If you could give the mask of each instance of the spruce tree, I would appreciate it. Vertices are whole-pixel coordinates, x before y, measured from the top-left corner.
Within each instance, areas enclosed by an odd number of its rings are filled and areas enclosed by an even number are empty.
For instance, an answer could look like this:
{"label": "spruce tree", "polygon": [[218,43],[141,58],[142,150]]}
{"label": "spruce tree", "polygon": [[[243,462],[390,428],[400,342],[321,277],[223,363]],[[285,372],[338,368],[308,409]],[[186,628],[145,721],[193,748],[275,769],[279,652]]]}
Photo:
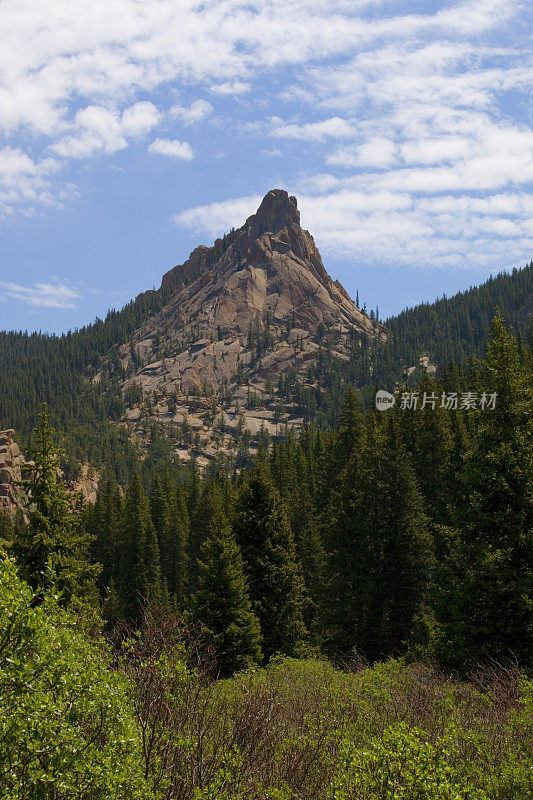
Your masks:
{"label": "spruce tree", "polygon": [[434,522],[442,524],[447,520],[447,508],[454,483],[454,472],[458,465],[452,462],[453,445],[451,411],[441,408],[441,392],[437,383],[424,373],[417,388],[419,399],[417,408],[412,410],[402,410],[397,403],[392,411],[401,430],[402,439],[411,456],[411,460],[420,490],[425,502],[426,513]]}
{"label": "spruce tree", "polygon": [[167,472],[165,481],[163,476],[157,475],[152,482],[150,494],[150,510],[151,516],[157,535],[159,544],[161,549],[163,533],[168,521],[168,507],[170,499],[170,491],[168,472]]}
{"label": "spruce tree", "polygon": [[307,458],[300,444],[290,440],[282,446],[274,446],[270,459],[271,472],[288,512],[289,522],[294,538],[297,563],[301,570],[305,589],[303,612],[306,627],[310,630],[314,620],[317,600],[320,589],[320,582],[317,576],[321,574],[324,554],[320,536],[318,517],[311,495],[310,487],[311,477]]}
{"label": "spruce tree", "polygon": [[175,491],[168,473],[161,478],[159,490],[151,495],[152,514],[158,537],[160,552],[162,577],[165,581],[169,596],[175,608],[180,610],[183,606],[187,581],[188,561],[188,516],[183,493],[180,487]]}
{"label": "spruce tree", "polygon": [[359,447],[353,454],[347,467],[342,473],[338,490],[333,493],[324,522],[327,559],[320,617],[324,646],[332,655],[347,654],[355,650],[372,661],[404,650],[410,635],[414,618],[424,605],[432,566],[432,549],[422,502],[412,467],[392,414],[382,429],[371,415]]}
{"label": "spruce tree", "polygon": [[532,501],[533,479],[533,420],[531,394],[531,374],[521,363],[514,337],[505,328],[502,317],[498,313],[493,322],[483,374],[487,382],[486,391],[497,395],[495,409],[477,411],[477,425],[460,478],[462,497],[455,510],[453,527],[449,534],[450,553],[441,577],[442,587],[437,608],[441,623],[439,655],[447,664],[466,669],[486,660],[517,660],[527,664],[533,651],[533,589],[531,565],[533,561],[533,522]]}
{"label": "spruce tree", "polygon": [[89,549],[92,538],[85,530],[82,521],[81,497],[69,491],[59,478],[61,452],[53,442],[53,430],[50,426],[46,403],[41,414],[39,426],[34,430],[34,441],[27,453],[33,462],[25,465],[25,471],[30,476],[22,484],[28,522],[16,526],[13,550],[19,565],[21,576],[35,589],[44,589],[49,585],[51,577],[49,566],[51,564],[55,586],[62,594],[63,602],[68,603],[73,600],[94,602],[97,598],[95,581],[100,571],[100,564],[90,564]]}
{"label": "spruce tree", "polygon": [[237,671],[262,662],[260,623],[252,610],[247,584],[244,574],[241,554],[230,525],[223,513],[217,512],[210,522],[208,538],[202,545],[202,558],[199,564],[198,589],[191,599],[190,607],[194,618],[203,625],[205,637],[216,647],[220,676],[225,677]]}
{"label": "spruce tree", "polygon": [[263,652],[267,659],[278,653],[294,656],[302,653],[307,633],[302,614],[304,589],[301,574],[296,561],[294,540],[285,509],[279,494],[264,464],[259,463],[252,469],[241,489],[237,503],[234,524],[235,535],[243,556],[244,566],[249,585],[252,607],[260,622],[263,639]]}
{"label": "spruce tree", "polygon": [[14,526],[11,514],[5,509],[0,509],[0,547],[4,547],[8,544],[11,543],[14,535]]}
{"label": "spruce tree", "polygon": [[335,432],[331,468],[333,477],[338,475],[346,465],[351,455],[359,444],[363,428],[364,421],[359,397],[356,391],[350,386],[345,395],[339,420]]}
{"label": "spruce tree", "polygon": [[117,486],[109,482],[98,493],[94,507],[90,509],[86,522],[87,528],[94,537],[92,552],[96,561],[102,564],[102,570],[99,582],[102,592],[106,591],[112,580],[117,581],[119,577],[120,554],[121,548],[121,523],[123,516],[123,498]]}
{"label": "spruce tree", "polygon": [[164,598],[161,583],[159,548],[155,529],[151,518],[149,503],[137,472],[129,484],[125,497],[123,526],[122,565],[119,584],[117,588],[123,599],[126,616],[131,622],[139,622],[143,607],[146,602],[160,604]]}
{"label": "spruce tree", "polygon": [[198,561],[201,556],[201,547],[207,538],[211,521],[216,514],[226,512],[223,495],[219,483],[214,479],[209,479],[203,483],[199,491],[196,505],[191,513],[190,526],[189,549],[188,553],[190,566],[189,577],[189,584],[192,589],[196,589],[198,578]]}

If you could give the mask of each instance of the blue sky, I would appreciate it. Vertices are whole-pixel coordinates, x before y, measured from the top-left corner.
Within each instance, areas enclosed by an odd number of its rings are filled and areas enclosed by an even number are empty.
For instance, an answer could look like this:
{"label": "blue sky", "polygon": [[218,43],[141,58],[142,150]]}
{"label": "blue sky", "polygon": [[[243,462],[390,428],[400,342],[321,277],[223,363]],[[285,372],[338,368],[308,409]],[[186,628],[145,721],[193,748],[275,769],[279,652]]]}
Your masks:
{"label": "blue sky", "polygon": [[171,0],[2,0],[0,14],[0,328],[58,331],[79,326],[158,283],[164,271],[185,259],[192,248],[242,224],[269,188],[284,188],[298,197],[303,226],[312,231],[330,274],[384,317],[414,303],[465,288],[504,268],[524,264],[533,257],[532,17],[529,3],[512,0],[466,0],[462,2],[399,2],[382,0],[270,0],[266,2]]}

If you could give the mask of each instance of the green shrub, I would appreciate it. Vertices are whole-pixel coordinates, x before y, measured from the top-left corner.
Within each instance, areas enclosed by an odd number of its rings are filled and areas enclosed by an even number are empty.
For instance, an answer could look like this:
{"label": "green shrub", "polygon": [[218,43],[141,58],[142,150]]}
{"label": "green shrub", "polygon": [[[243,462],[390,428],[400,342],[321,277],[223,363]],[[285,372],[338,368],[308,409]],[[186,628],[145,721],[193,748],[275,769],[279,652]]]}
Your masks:
{"label": "green shrub", "polygon": [[141,756],[140,736],[130,706],[129,687],[119,673],[110,670],[106,650],[100,642],[92,642],[67,612],[58,607],[56,598],[50,593],[38,596],[18,577],[13,561],[0,556],[0,796],[5,800],[147,800],[151,797],[140,770]]}
{"label": "green shrub", "polygon": [[486,794],[478,792],[473,795],[468,787],[459,785],[454,774],[450,752],[441,744],[437,747],[430,743],[423,731],[408,726],[404,721],[386,729],[381,737],[359,747],[347,740],[341,758],[341,765],[332,785],[329,797],[333,800],[465,800],[474,797],[478,800],[485,800]]}

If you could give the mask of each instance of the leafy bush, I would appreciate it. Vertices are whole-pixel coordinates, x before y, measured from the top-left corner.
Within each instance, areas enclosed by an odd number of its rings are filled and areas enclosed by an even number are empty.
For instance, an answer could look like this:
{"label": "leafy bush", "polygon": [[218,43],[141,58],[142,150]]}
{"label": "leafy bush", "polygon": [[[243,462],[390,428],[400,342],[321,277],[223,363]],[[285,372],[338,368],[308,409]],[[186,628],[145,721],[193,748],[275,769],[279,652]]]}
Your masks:
{"label": "leafy bush", "polygon": [[50,592],[38,597],[18,577],[10,559],[0,558],[0,797],[4,800],[355,800],[520,800],[533,796],[533,683],[511,669],[496,668],[461,683],[431,666],[390,661],[367,668],[357,664],[341,672],[324,660],[275,659],[267,668],[241,673],[221,682],[212,680],[214,661],[192,629],[176,618],[145,614],[141,629],[125,640],[112,668],[106,647],[61,608]]}
{"label": "leafy bush", "polygon": [[[382,737],[362,746],[356,746],[353,742],[347,741],[343,750],[340,769],[332,784],[329,797],[334,800],[462,800],[473,796],[470,789],[458,783],[451,764],[450,754],[446,748],[433,746],[422,731],[403,722],[386,729]],[[476,800],[485,800],[486,795],[478,791],[475,795]]]}
{"label": "leafy bush", "polygon": [[120,674],[110,669],[106,652],[101,642],[90,641],[68,613],[58,607],[56,598],[50,593],[35,596],[31,590],[17,575],[13,562],[0,556],[0,795],[3,800],[124,800],[148,800],[151,796],[140,770],[141,758],[140,736],[130,707],[130,688]]}

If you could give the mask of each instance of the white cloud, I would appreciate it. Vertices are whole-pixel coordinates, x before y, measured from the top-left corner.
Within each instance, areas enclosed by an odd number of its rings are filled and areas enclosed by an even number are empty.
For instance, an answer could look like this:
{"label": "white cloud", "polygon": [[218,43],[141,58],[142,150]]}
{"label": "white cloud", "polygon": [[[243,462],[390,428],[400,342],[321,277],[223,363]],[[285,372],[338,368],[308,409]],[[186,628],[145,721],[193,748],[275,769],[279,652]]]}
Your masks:
{"label": "white cloud", "polygon": [[62,193],[65,196],[70,193],[70,187],[66,187],[63,192],[53,195],[51,188],[51,177],[60,167],[56,159],[46,158],[36,162],[20,149],[7,146],[0,150],[0,218],[11,216],[18,212],[27,215],[32,214],[36,205],[60,205]]}
{"label": "white cloud", "polygon": [[198,232],[203,232],[213,236],[218,236],[234,227],[238,227],[242,225],[246,218],[255,212],[262,198],[259,194],[235,199],[212,203],[207,205],[193,207],[175,215],[174,220],[175,224],[187,227]]}
{"label": "white cloud", "polygon": [[0,175],[4,178],[10,176],[24,174],[34,174],[37,170],[37,166],[28,155],[18,148],[15,149],[8,146],[0,151]]}
{"label": "white cloud", "polygon": [[76,132],[59,140],[52,148],[56,154],[63,157],[78,158],[83,158],[98,154],[111,154],[126,148],[130,140],[141,138],[157,125],[159,118],[159,114],[155,106],[150,102],[144,101],[125,108],[121,115],[101,106],[89,106],[80,110],[76,113],[73,127]]}
{"label": "white cloud", "polygon": [[158,123],[160,115],[156,107],[149,101],[138,102],[123,111],[120,123],[121,129],[124,135],[134,138],[141,137],[150,132]]}
{"label": "white cloud", "polygon": [[475,144],[473,140],[466,137],[449,135],[441,138],[414,139],[400,146],[401,157],[406,164],[439,164],[443,162],[453,162],[474,155],[475,151]]}
{"label": "white cloud", "polygon": [[[276,184],[294,175],[294,161],[283,160],[285,142],[314,142],[313,162],[298,161],[302,176],[291,181],[303,191],[302,208],[327,251],[404,263],[445,264],[447,247],[451,264],[477,263],[525,253],[530,244],[531,213],[525,213],[525,199],[533,179],[533,134],[526,124],[533,69],[528,53],[523,0],[438,0],[422,13],[406,13],[401,5],[343,0],[272,0],[267,4],[254,0],[144,0],[80,0],[74,5],[68,0],[4,0],[0,5],[0,129],[7,145],[0,152],[0,214],[31,213],[38,205],[58,203],[66,188],[59,183],[59,159],[86,159],[125,150],[131,142],[150,135],[149,151],[187,160],[194,158],[194,126],[215,111],[207,99],[182,100],[163,116],[155,106],[166,107],[170,97],[204,94],[224,108],[224,130],[253,140],[254,154],[278,155]],[[250,196],[181,212],[176,221],[209,232],[222,232],[254,210]],[[157,128],[173,119],[191,128],[190,142],[159,138],[170,133]],[[231,141],[216,146],[231,158]]]}
{"label": "white cloud", "polygon": [[299,177],[294,190],[297,194],[323,194],[341,185],[341,181],[336,177],[329,173],[319,173],[315,174],[306,174]]}
{"label": "white cloud", "polygon": [[377,42],[392,40],[414,41],[417,37],[476,36],[505,23],[521,5],[513,0],[470,0],[418,15],[394,11],[374,16],[359,16],[360,4],[331,0],[325,5],[312,0],[277,0],[268,4],[253,0],[223,0],[201,4],[192,0],[147,0],[141,4],[135,0],[79,0],[74,7],[69,0],[52,0],[39,6],[34,0],[4,0],[0,6],[0,29],[3,45],[0,55],[0,127],[7,132],[22,128],[49,135],[63,131],[72,121],[72,101],[107,106],[111,102],[120,107],[136,92],[148,92],[170,82],[207,85],[214,94],[246,94],[260,73],[285,65],[303,65],[374,48]]}
{"label": "white cloud", "polygon": [[210,89],[214,94],[223,95],[240,95],[248,93],[251,89],[251,85],[249,82],[245,82],[238,80],[226,82],[211,85]]}
{"label": "white cloud", "polygon": [[397,145],[389,139],[382,137],[375,137],[357,147],[352,146],[339,148],[326,157],[327,164],[348,167],[368,167],[385,168],[390,166],[394,162],[397,149]]}
{"label": "white cloud", "polygon": [[394,161],[397,145],[389,139],[382,137],[377,137],[365,143],[358,148],[358,164],[363,167],[370,167],[385,168],[390,166]]}
{"label": "white cloud", "polygon": [[323,141],[329,138],[348,138],[353,137],[355,133],[355,129],[349,122],[339,117],[333,117],[326,120],[314,123],[307,123],[302,125],[290,124],[277,124],[272,131],[272,135],[279,138],[289,138],[310,141]]}
{"label": "white cloud", "polygon": [[0,282],[0,299],[9,299],[21,302],[26,305],[32,307],[66,309],[71,308],[75,308],[75,301],[81,297],[81,294],[70,286],[63,282],[58,281],[53,283],[38,283],[33,286],[25,286],[12,282]]}
{"label": "white cloud", "polygon": [[208,118],[213,113],[213,106],[205,100],[200,99],[193,102],[188,108],[180,105],[175,105],[170,108],[169,113],[170,116],[181,121],[185,126],[193,125]]}
{"label": "white cloud", "polygon": [[195,155],[189,143],[185,141],[162,139],[158,138],[151,143],[147,149],[151,152],[169,157],[176,158],[188,161],[194,159]]}
{"label": "white cloud", "polygon": [[[362,182],[359,189],[347,188],[327,181],[327,176],[318,176],[314,185],[309,175],[304,181],[310,193],[298,195],[303,227],[311,230],[324,256],[336,256],[369,263],[373,261],[392,266],[460,268],[478,268],[487,271],[530,260],[533,249],[533,199],[530,195],[501,193],[489,198],[451,195],[422,198],[404,191],[377,189]],[[261,200],[260,196],[248,196],[184,210],[174,218],[176,223],[211,236],[219,235],[232,227],[239,227],[249,215],[256,210]]]}
{"label": "white cloud", "polygon": [[270,158],[283,158],[283,152],[278,148],[264,148],[261,150],[261,154]]}

